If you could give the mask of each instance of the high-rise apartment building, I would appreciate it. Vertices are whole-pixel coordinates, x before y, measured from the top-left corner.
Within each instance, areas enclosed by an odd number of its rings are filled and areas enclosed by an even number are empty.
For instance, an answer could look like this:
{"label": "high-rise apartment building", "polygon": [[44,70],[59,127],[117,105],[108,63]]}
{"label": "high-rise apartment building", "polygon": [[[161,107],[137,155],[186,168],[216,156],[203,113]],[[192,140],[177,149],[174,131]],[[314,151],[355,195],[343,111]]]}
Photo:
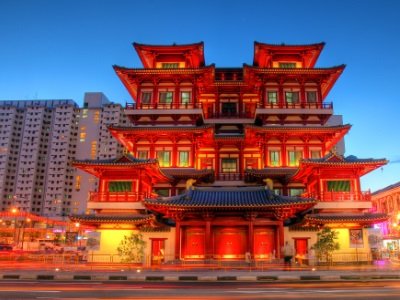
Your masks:
{"label": "high-rise apartment building", "polygon": [[85,93],[84,104],[81,109],[73,100],[30,100],[0,101],[0,210],[5,211],[12,207],[28,212],[49,217],[63,217],[73,213],[81,213],[86,212],[88,193],[96,189],[97,185],[97,179],[70,166],[75,159],[98,159],[112,157],[122,154],[123,148],[111,136],[107,129],[108,125],[122,125],[126,122],[121,105],[112,103],[101,93]]}

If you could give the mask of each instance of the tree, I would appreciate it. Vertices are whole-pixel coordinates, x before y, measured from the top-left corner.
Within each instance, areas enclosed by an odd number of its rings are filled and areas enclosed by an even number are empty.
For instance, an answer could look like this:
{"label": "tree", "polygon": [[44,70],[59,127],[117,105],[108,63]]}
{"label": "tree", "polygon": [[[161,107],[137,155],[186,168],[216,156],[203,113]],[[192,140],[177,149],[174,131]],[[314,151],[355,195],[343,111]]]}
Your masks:
{"label": "tree", "polygon": [[328,264],[332,262],[332,256],[334,251],[340,249],[340,244],[336,241],[338,237],[338,232],[334,231],[333,231],[328,227],[322,229],[322,231],[317,234],[317,242],[310,248],[314,250],[315,250],[318,260],[322,258],[324,258]]}
{"label": "tree", "polygon": [[136,262],[137,263],[142,262],[144,255],[145,242],[142,235],[133,233],[129,236],[124,236],[119,245],[117,249],[118,254],[121,258],[121,262],[126,263]]}

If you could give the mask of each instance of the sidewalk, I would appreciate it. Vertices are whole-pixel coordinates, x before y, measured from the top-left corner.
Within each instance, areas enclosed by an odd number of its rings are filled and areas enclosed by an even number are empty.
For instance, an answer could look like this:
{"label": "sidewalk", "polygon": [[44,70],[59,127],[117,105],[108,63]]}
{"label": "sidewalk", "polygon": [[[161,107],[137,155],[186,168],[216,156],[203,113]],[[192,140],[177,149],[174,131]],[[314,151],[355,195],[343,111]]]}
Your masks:
{"label": "sidewalk", "polygon": [[301,266],[294,266],[289,268],[282,265],[275,265],[268,269],[234,269],[230,268],[216,269],[177,269],[173,270],[164,268],[154,269],[130,268],[127,266],[121,266],[110,268],[106,266],[94,266],[89,264],[75,265],[66,265],[58,267],[46,268],[42,265],[41,266],[29,264],[15,264],[4,267],[4,262],[0,262],[0,280],[44,280],[49,281],[54,280],[77,281],[128,281],[132,282],[157,281],[173,282],[184,281],[205,281],[209,282],[218,281],[254,281],[263,282],[328,281],[360,281],[393,280],[400,281],[400,266],[395,263],[368,265],[319,267]]}

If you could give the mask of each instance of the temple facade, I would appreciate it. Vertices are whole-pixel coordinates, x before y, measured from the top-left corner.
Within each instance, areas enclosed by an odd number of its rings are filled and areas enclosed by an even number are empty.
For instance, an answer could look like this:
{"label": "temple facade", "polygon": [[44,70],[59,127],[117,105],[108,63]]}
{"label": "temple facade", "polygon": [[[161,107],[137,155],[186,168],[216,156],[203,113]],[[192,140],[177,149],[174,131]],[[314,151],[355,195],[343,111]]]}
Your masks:
{"label": "temple facade", "polygon": [[281,259],[281,248],[287,240],[295,249],[297,256],[306,257],[316,240],[317,232],[324,226],[330,226],[339,232],[342,254],[368,257],[370,250],[367,228],[387,219],[386,214],[372,213],[371,195],[360,187],[360,177],[387,163],[385,159],[359,159],[354,156],[344,156],[344,138],[351,126],[342,122],[341,116],[334,115],[332,102],[327,101],[329,93],[346,66],[342,65],[326,68],[314,67],[325,43],[306,45],[274,45],[255,42],[253,64],[235,68],[221,68],[205,63],[203,43],[184,45],[146,45],[134,43],[134,47],[140,58],[144,68],[129,68],[114,66],[114,70],[132,97],[133,103],[127,104],[125,112],[132,123],[128,126],[109,126],[109,132],[127,149],[124,156],[108,160],[76,161],[75,166],[99,178],[99,189],[90,193],[88,207],[93,214],[70,217],[75,221],[95,226],[102,235],[99,253],[114,252],[122,235],[131,232],[141,232],[146,240],[146,254],[152,263],[167,259],[192,260],[242,260],[247,255],[257,260]]}

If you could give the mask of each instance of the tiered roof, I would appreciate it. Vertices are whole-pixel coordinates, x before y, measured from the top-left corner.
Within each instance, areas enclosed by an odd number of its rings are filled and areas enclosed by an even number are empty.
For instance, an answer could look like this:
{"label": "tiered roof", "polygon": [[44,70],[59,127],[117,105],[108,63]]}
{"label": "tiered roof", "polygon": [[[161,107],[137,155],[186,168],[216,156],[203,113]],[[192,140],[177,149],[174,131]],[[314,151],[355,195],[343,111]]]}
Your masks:
{"label": "tiered roof", "polygon": [[339,223],[355,223],[361,225],[369,225],[384,222],[388,220],[389,216],[383,213],[369,213],[363,214],[310,214],[305,216],[304,221],[309,224],[314,224],[321,225],[333,223],[337,225]]}
{"label": "tiered roof", "polygon": [[345,157],[334,152],[330,152],[329,154],[322,158],[314,159],[301,159],[298,171],[293,177],[293,179],[297,180],[304,177],[314,173],[315,169],[319,169],[324,168],[325,170],[330,169],[346,169],[357,170],[361,176],[378,168],[388,163],[386,159],[374,159],[370,158],[364,159],[360,159],[353,155]]}
{"label": "tiered roof", "polygon": [[130,155],[124,155],[117,158],[105,160],[86,160],[74,161],[73,165],[97,177],[105,176],[105,173],[114,174],[121,174],[121,172],[127,172],[128,175],[130,171],[139,170],[145,170],[149,172],[154,177],[161,181],[170,181],[173,179],[162,172],[159,167],[158,160],[154,159],[139,159],[134,157]]}
{"label": "tiered roof", "polygon": [[161,211],[165,209],[178,211],[203,209],[212,210],[255,210],[271,210],[283,208],[302,210],[312,207],[317,202],[313,199],[306,199],[298,197],[279,196],[264,187],[226,187],[222,188],[212,187],[194,187],[186,193],[182,195],[167,198],[147,199],[143,202],[150,210]]}
{"label": "tiered roof", "polygon": [[272,67],[272,61],[283,61],[287,60],[294,61],[298,61],[303,63],[304,68],[312,68],[315,64],[325,44],[326,43],[320,43],[305,45],[299,45],[273,44],[261,43],[256,41],[254,44],[254,56],[253,65],[263,68],[268,68]]}

